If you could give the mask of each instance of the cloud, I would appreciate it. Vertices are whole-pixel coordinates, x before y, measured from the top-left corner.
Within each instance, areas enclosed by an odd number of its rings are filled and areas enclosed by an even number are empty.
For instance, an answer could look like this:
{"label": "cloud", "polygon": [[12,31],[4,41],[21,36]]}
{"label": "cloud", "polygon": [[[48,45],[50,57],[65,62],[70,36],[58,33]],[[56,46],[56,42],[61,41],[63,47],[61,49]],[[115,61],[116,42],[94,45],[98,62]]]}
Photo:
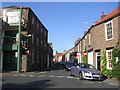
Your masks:
{"label": "cloud", "polygon": [[81,32],[83,29],[80,29]]}
{"label": "cloud", "polygon": [[89,22],[83,22],[83,24],[87,24]]}

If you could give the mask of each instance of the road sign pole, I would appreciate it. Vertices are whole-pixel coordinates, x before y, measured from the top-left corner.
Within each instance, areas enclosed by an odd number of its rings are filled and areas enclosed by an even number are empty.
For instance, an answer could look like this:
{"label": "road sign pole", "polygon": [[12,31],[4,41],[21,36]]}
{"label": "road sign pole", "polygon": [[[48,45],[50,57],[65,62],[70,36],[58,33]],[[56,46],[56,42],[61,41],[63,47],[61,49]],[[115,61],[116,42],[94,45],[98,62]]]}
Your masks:
{"label": "road sign pole", "polygon": [[22,16],[22,8],[20,8],[20,20],[19,25],[18,38],[18,54],[17,67],[17,72],[20,72],[20,68],[21,58],[21,28]]}

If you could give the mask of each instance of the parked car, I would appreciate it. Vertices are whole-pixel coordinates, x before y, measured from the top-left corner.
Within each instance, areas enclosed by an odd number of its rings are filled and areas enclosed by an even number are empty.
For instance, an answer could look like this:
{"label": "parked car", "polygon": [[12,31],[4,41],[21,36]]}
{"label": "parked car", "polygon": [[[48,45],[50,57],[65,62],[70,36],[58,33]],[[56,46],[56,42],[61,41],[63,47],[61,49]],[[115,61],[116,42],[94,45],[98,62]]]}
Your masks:
{"label": "parked car", "polygon": [[66,71],[70,71],[72,66],[75,66],[75,63],[73,62],[67,62],[66,61],[65,66]]}
{"label": "parked car", "polygon": [[75,65],[77,66],[72,66],[71,69],[71,75],[74,76],[72,75],[76,76],[80,77],[78,78],[82,80],[83,79],[96,80],[103,80],[104,75],[98,70],[95,69],[93,65],[89,64],[81,63],[79,64]]}

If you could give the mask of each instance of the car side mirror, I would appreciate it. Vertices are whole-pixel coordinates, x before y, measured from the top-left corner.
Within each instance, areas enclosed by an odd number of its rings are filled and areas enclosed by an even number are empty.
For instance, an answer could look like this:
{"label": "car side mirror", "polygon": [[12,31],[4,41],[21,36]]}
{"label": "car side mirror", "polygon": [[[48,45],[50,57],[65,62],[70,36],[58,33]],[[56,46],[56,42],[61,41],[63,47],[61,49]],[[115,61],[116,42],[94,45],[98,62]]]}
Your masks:
{"label": "car side mirror", "polygon": [[79,65],[75,63],[75,66],[77,66]]}

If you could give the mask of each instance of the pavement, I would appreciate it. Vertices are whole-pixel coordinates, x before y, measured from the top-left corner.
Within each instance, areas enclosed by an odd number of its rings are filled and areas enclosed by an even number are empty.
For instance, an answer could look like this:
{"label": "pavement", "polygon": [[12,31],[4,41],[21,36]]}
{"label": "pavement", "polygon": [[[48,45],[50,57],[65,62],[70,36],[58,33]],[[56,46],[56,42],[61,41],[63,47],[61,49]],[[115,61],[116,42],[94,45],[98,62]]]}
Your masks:
{"label": "pavement", "polygon": [[119,90],[120,90],[120,80],[115,79],[111,79],[109,78],[103,81],[103,82],[108,84],[111,85],[118,86]]}

